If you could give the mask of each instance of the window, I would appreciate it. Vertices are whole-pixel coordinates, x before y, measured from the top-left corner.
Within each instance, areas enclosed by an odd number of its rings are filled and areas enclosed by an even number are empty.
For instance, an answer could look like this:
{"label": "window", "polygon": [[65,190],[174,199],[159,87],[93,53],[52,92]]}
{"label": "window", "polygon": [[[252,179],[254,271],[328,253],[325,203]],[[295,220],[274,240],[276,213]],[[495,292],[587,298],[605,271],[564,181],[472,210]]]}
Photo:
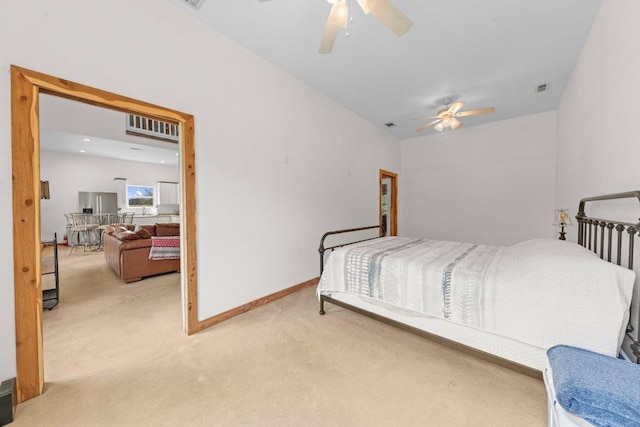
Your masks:
{"label": "window", "polygon": [[154,186],[127,185],[127,203],[128,207],[150,207],[154,205]]}

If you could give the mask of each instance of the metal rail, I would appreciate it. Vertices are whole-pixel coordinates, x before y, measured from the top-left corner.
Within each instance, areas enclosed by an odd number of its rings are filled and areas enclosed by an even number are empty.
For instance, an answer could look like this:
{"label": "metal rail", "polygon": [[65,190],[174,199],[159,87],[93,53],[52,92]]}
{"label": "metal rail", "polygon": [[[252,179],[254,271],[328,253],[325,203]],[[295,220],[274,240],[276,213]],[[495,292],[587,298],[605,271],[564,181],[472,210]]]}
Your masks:
{"label": "metal rail", "polygon": [[[326,233],[322,236],[318,250],[320,257],[320,275],[322,275],[324,268],[324,255],[326,251],[330,250],[334,250],[337,248],[374,239],[385,236],[385,231],[383,225],[377,225],[373,226],[369,226],[349,229],[330,231]],[[373,229],[380,229],[380,233],[378,237],[373,237],[368,239],[364,239],[347,243],[342,244],[329,247],[324,247],[324,242],[327,237],[332,235],[343,234],[352,232],[368,230],[372,230]]]}
{"label": "metal rail", "polygon": [[[640,222],[635,223],[590,217],[584,212],[587,202],[618,200],[628,198],[636,198],[640,203],[640,190],[621,193],[591,197],[581,199],[576,217],[578,224],[578,244],[596,253],[601,259],[605,259],[605,244],[606,246],[606,261],[614,262],[618,265],[622,265],[622,256],[624,235],[625,231],[628,236],[627,240],[628,256],[627,268],[633,271],[635,238],[640,230]],[[636,358],[636,363],[640,363],[640,336],[634,336],[633,331],[640,331],[640,312],[636,326],[632,325],[632,312],[627,326],[626,335],[631,341],[630,348]],[[616,239],[615,251],[613,243]],[[640,301],[635,302],[640,306]],[[598,241],[598,234],[601,239]]]}

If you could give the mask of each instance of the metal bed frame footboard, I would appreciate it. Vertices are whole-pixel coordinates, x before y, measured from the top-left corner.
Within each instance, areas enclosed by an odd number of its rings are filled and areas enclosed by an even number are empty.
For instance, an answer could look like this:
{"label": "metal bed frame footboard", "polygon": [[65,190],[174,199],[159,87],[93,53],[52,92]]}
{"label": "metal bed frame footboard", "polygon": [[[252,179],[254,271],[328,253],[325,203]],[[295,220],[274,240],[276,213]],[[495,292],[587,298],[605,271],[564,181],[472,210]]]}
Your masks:
{"label": "metal bed frame footboard", "polygon": [[[636,198],[640,203],[640,191],[632,191],[628,192],[600,196],[583,198],[580,202],[576,219],[578,223],[578,244],[594,252],[602,259],[622,266],[622,260],[623,248],[628,251],[627,269],[633,270],[634,262],[634,248],[635,238],[640,230],[640,222],[635,224],[626,222],[607,219],[603,219],[587,216],[585,212],[585,207],[588,202],[606,201],[630,198]],[[631,341],[629,347],[635,358],[635,363],[640,363],[640,343],[638,333],[640,329],[640,315],[637,316],[637,324],[633,325],[633,313],[630,312],[630,318],[627,326],[626,335]],[[626,235],[626,244],[623,244]],[[630,310],[634,309],[633,303]]]}
{"label": "metal bed frame footboard", "polygon": [[[318,250],[320,258],[320,275],[321,277],[324,270],[324,260],[325,252],[329,251],[333,251],[338,248],[353,244],[376,239],[380,237],[384,237],[386,233],[384,227],[381,225],[373,225],[375,226],[370,226],[355,228],[331,231],[327,232],[322,236]],[[335,235],[351,233],[360,231],[373,230],[375,229],[379,229],[379,236],[336,245],[328,247],[324,246],[325,239],[330,236]],[[335,303],[331,298],[324,295],[320,295],[320,308],[319,312],[321,315],[325,315],[324,306],[324,302],[329,301]]]}

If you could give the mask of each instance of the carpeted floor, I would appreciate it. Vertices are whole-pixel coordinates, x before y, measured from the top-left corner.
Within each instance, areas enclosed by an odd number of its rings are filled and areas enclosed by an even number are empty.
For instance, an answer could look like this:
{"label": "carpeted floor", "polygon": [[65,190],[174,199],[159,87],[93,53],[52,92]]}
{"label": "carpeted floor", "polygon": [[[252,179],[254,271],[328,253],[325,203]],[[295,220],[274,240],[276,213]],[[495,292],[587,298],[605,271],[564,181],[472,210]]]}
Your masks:
{"label": "carpeted floor", "polygon": [[101,253],[69,256],[66,250],[61,251],[61,304],[51,312],[44,312],[45,394],[19,405],[14,426],[26,426],[542,426],[546,425],[546,395],[542,382],[477,359],[329,304],[326,316],[318,316],[314,289],[307,289],[189,337],[181,331],[179,274],[165,275],[130,284],[122,284],[105,265]]}

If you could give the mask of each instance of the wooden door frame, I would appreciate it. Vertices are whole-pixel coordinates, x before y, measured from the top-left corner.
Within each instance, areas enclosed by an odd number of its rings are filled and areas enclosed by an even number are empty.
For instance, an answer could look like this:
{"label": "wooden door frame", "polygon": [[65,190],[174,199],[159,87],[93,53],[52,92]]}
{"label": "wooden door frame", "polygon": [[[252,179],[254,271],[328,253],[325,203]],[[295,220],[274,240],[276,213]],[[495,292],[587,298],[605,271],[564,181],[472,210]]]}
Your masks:
{"label": "wooden door frame", "polygon": [[382,182],[384,178],[391,178],[391,195],[392,193],[390,211],[390,230],[387,230],[387,236],[397,236],[397,210],[398,188],[398,175],[395,173],[381,169],[379,173],[379,221],[382,225]]}
{"label": "wooden door frame", "polygon": [[197,280],[195,174],[194,117],[190,115],[19,67],[11,65],[11,89],[13,237],[16,351],[16,379],[18,403],[42,394],[44,384],[42,321],[42,304],[40,254],[40,173],[39,94],[44,93],[115,110],[138,114],[176,123],[180,126],[181,132],[180,154],[182,191],[182,217],[183,253],[181,265],[186,318],[183,322],[187,335],[196,332],[200,329],[197,310]]}

